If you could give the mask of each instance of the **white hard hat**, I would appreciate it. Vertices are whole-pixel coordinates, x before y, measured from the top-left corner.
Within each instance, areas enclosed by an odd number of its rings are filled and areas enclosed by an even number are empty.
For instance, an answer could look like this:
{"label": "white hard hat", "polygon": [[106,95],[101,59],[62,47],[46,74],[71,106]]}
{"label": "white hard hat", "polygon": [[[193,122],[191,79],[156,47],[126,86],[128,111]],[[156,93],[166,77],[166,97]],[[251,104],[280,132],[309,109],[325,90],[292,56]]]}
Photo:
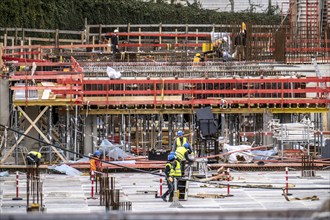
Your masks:
{"label": "white hard hat", "polygon": [[118,29],[115,29],[114,32],[115,33],[119,32]]}
{"label": "white hard hat", "polygon": [[228,39],[225,35],[225,37],[223,37],[223,39],[226,43]]}

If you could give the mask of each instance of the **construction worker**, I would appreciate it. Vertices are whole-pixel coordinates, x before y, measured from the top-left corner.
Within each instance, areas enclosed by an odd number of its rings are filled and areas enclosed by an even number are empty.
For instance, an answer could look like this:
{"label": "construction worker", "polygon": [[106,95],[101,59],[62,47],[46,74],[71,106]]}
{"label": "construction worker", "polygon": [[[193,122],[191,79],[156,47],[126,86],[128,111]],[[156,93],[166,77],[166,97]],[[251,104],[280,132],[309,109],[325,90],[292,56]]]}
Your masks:
{"label": "construction worker", "polygon": [[175,152],[176,158],[180,163],[182,175],[183,177],[185,174],[185,166],[187,160],[189,163],[193,163],[195,161],[191,159],[190,159],[188,155],[193,152],[192,151],[192,150],[189,143],[185,143],[184,145],[177,148]]}
{"label": "construction worker", "polygon": [[102,153],[98,150],[96,150],[93,155],[90,159],[90,174],[92,174],[92,170],[95,174],[95,171],[100,172],[102,172],[102,161],[100,160],[101,154]]}
{"label": "construction worker", "polygon": [[201,61],[202,63],[204,61],[204,57],[202,57],[200,53],[196,53],[193,60],[193,65],[195,66],[199,66]]}
{"label": "construction worker", "polygon": [[200,53],[196,53],[193,60],[194,63],[199,63],[201,61],[201,57]]}
{"label": "construction worker", "polygon": [[177,138],[175,140],[173,145],[173,149],[171,150],[176,151],[177,148],[184,145],[184,144],[188,142],[186,137],[182,136],[184,135],[184,132],[180,130],[177,133]]}
{"label": "construction worker", "polygon": [[118,44],[119,42],[118,31],[119,33],[118,29],[115,29],[113,34],[111,36],[111,47],[113,55],[115,56],[116,53],[119,53]]}
{"label": "construction worker", "polygon": [[245,55],[246,39],[246,25],[243,21],[242,23],[242,26],[240,31],[236,37],[235,38],[234,42],[235,48],[235,52],[233,54],[233,58],[239,60],[245,59]]}
{"label": "construction worker", "polygon": [[222,57],[223,55],[222,53],[222,49],[221,44],[222,46],[222,41],[221,39],[217,39],[216,41],[212,43],[212,49],[216,54],[218,58]]}
{"label": "construction worker", "polygon": [[26,157],[28,165],[35,165],[37,168],[40,164],[42,156],[40,152],[34,151],[30,151],[27,155],[27,159]]}
{"label": "construction worker", "polygon": [[165,202],[167,201],[166,198],[169,194],[169,202],[172,202],[173,200],[174,188],[174,178],[178,178],[182,176],[181,172],[180,161],[179,163],[176,159],[175,153],[173,150],[168,156],[168,160],[165,166],[165,172],[168,188],[168,189],[161,197]]}

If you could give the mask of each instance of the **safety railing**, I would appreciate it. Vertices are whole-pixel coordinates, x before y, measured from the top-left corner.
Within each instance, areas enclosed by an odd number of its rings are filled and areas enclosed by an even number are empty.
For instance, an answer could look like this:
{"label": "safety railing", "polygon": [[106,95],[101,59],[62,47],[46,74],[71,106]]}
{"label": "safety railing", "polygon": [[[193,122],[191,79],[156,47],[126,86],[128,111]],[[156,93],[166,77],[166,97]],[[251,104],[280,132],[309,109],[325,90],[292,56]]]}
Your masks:
{"label": "safety railing", "polygon": [[261,78],[239,79],[232,78],[216,79],[167,79],[123,80],[108,80],[92,79],[84,80],[84,104],[95,105],[109,105],[107,106],[125,105],[188,105],[192,106],[200,104],[216,105],[226,103],[228,107],[259,107],[259,105],[281,107],[299,107],[326,107],[330,102],[329,97],[330,87],[322,88],[318,86],[321,83],[326,83],[330,82],[330,77],[325,77],[321,78],[316,77],[296,78]]}

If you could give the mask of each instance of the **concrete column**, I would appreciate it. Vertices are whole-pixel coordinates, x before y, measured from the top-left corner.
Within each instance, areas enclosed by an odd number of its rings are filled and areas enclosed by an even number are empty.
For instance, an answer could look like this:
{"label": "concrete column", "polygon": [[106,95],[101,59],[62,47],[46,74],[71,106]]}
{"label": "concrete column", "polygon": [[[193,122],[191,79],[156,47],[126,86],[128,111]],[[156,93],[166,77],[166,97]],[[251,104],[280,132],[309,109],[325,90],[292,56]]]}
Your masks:
{"label": "concrete column", "polygon": [[[7,125],[9,121],[9,83],[8,79],[4,78],[1,78],[2,72],[0,72],[0,106],[1,104],[0,112],[0,123],[3,125]],[[3,45],[1,42],[0,47],[0,66],[1,68],[3,63],[2,60],[2,51]]]}
{"label": "concrete column", "polygon": [[9,108],[9,83],[8,79],[3,78],[5,79],[0,79],[0,106],[1,104],[0,111],[0,124],[4,125],[8,125],[10,113]]}
{"label": "concrete column", "polygon": [[329,120],[330,122],[330,111],[329,111],[325,113],[320,113],[322,114],[321,119],[322,117],[322,124],[321,124],[323,131],[330,131],[330,125]]}
{"label": "concrete column", "polygon": [[97,142],[97,116],[95,115],[88,115],[90,116],[86,117],[85,124],[85,132],[84,143],[85,143],[84,148],[84,152],[87,156],[88,154],[89,153],[93,153],[95,149]]}
{"label": "concrete column", "polygon": [[[273,119],[273,114],[270,112],[265,112],[263,115],[263,130],[264,132],[268,132],[269,130],[268,126],[268,122],[272,119]],[[264,145],[268,145],[268,144],[272,143],[272,136],[268,135],[264,135],[263,138],[263,143]]]}

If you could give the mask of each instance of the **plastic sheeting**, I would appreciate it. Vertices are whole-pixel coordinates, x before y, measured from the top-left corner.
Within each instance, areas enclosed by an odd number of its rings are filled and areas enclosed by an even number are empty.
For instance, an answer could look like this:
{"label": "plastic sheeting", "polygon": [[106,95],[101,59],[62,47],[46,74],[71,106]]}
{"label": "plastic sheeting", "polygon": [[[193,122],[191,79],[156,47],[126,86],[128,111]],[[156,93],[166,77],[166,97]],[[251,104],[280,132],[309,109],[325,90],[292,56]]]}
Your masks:
{"label": "plastic sheeting", "polygon": [[106,139],[103,139],[99,147],[99,149],[102,153],[104,155],[115,160],[117,160],[120,158],[124,159],[125,158],[129,156],[121,149],[122,147],[122,145],[115,145],[110,142]]}
{"label": "plastic sheeting", "polygon": [[57,165],[49,166],[48,169],[55,170],[61,173],[63,173],[67,175],[74,176],[80,176],[82,173],[76,169],[69,166],[65,164],[59,166]]}
{"label": "plastic sheeting", "polygon": [[4,172],[0,172],[0,177],[8,177],[9,175],[8,171],[2,171]]}
{"label": "plastic sheeting", "polygon": [[[252,162],[254,156],[250,154],[250,150],[247,150],[243,152],[237,152],[230,154],[229,153],[228,159],[227,157],[229,163],[237,163],[239,160],[239,158],[244,159],[244,161],[248,162]],[[252,147],[249,145],[239,145],[235,146],[227,144],[224,144],[224,148],[225,152],[237,151],[238,150],[250,149]]]}
{"label": "plastic sheeting", "polygon": [[252,159],[257,160],[268,160],[269,157],[277,155],[277,152],[274,150],[260,151],[262,150],[254,150],[250,152],[254,155],[254,158]]}
{"label": "plastic sheeting", "polygon": [[109,76],[110,79],[120,79],[121,77],[121,73],[116,71],[116,70],[108,66],[106,71],[108,76]]}

